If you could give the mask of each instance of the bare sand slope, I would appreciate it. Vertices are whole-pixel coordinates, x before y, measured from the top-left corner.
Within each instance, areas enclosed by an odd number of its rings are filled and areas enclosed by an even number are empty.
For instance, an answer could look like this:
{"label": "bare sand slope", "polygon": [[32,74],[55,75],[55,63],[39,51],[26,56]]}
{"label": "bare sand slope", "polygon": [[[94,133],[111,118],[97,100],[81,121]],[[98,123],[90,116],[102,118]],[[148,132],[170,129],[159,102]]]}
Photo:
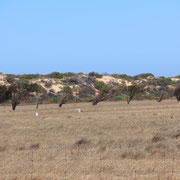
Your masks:
{"label": "bare sand slope", "polygon": [[[10,107],[0,107],[0,180],[23,180],[27,179],[42,180],[70,179],[75,180],[87,180],[105,179],[109,180],[126,179],[150,180],[159,179],[180,179],[180,104],[174,100],[168,100],[161,103],[153,101],[133,101],[129,106],[124,102],[106,102],[100,103],[96,106],[92,106],[90,103],[68,104],[59,109],[57,105],[41,105],[39,109],[39,116],[35,117],[35,106],[18,106],[17,111],[12,112]],[[78,108],[82,109],[80,113],[76,112]]]}

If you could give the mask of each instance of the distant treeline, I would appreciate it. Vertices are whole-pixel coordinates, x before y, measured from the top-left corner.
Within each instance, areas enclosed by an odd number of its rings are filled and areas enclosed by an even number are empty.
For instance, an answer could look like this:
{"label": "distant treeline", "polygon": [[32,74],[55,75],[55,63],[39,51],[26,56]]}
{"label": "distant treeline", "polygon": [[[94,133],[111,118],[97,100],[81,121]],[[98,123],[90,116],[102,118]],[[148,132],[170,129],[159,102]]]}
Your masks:
{"label": "distant treeline", "polygon": [[[85,74],[81,72],[80,73],[66,72],[68,73],[52,72],[52,73],[44,75],[38,74],[24,74],[18,75],[10,74],[6,74],[7,77],[6,78],[9,83],[11,83],[16,80],[15,79],[15,78],[31,80],[32,79],[46,78],[50,78],[61,79],[65,77],[71,77]],[[124,74],[110,74],[104,73],[104,74],[100,74],[96,72],[90,72],[90,73],[86,75],[98,78],[102,78],[103,76],[104,75],[108,75],[118,79],[124,79],[122,80],[132,81],[140,79],[148,79],[150,85],[152,83],[151,80],[152,79],[156,78],[152,73],[144,73],[133,76],[128,75]],[[179,78],[179,81],[174,81],[170,78],[168,77],[164,77],[162,76],[157,78],[157,80],[158,79],[162,82],[159,84],[171,85],[176,84],[180,84],[180,75],[177,76],[173,78]]]}
{"label": "distant treeline", "polygon": [[[111,100],[126,100],[128,104],[133,100],[154,99],[160,102],[164,99],[170,98],[175,96],[179,102],[180,100],[180,76],[177,76],[175,81],[171,78],[162,77],[156,78],[153,74],[149,73],[140,74],[135,76],[129,76],[125,74],[114,74],[108,75],[116,78],[121,79],[120,83],[113,81],[111,81],[107,84],[100,80],[104,76],[95,72],[91,72],[86,76],[82,73],[70,73],[72,72],[64,73],[54,72],[46,75],[32,74],[15,75],[11,74],[6,74],[6,80],[8,83],[4,85],[0,85],[0,103],[11,103],[13,111],[20,102],[36,103],[38,109],[38,105],[45,102],[52,103],[58,103],[60,107],[68,102],[92,102],[93,105],[95,105],[102,101]],[[56,92],[52,89],[53,82],[51,79],[43,80],[44,78],[48,78],[63,79],[60,82],[63,88]],[[39,81],[29,81],[33,79],[40,79],[40,82],[45,85],[31,82],[39,82]],[[127,82],[131,82],[128,86]],[[55,80],[55,84],[57,83]]]}

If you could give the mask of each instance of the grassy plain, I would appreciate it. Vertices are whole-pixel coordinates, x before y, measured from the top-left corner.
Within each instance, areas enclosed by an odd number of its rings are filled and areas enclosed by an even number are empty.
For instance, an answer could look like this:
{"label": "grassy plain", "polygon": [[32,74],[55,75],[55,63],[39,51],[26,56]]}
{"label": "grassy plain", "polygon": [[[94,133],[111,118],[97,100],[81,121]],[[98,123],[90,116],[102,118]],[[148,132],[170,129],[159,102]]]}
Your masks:
{"label": "grassy plain", "polygon": [[[46,105],[40,105],[38,112],[40,116],[35,116],[36,111],[34,106],[30,105],[26,106],[18,106],[15,112],[12,111],[10,106],[0,106],[0,180],[59,180],[64,179],[71,180],[96,180],[100,179],[104,180],[133,179],[141,180],[168,179],[180,179],[180,104],[175,100],[166,100],[159,103],[152,101],[133,101],[128,106],[125,101],[115,102],[101,102],[97,106],[93,106],[89,103],[65,104],[60,110],[56,104]],[[80,114],[76,109],[81,109]]]}

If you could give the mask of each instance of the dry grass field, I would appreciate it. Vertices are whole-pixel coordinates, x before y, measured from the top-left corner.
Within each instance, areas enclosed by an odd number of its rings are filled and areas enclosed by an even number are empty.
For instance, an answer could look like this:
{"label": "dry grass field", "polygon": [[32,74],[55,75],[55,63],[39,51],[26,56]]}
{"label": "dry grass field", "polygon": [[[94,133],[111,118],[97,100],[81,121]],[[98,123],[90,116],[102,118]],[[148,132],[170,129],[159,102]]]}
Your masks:
{"label": "dry grass field", "polygon": [[[66,104],[60,109],[55,105],[40,105],[38,112],[39,116],[35,116],[35,106],[30,105],[26,106],[18,106],[15,112],[12,111],[10,106],[0,107],[0,180],[59,180],[64,179],[71,180],[102,180],[135,179],[139,180],[170,179],[180,179],[180,104],[175,100],[167,100],[160,103],[153,101],[133,101],[128,105],[124,102],[101,102],[97,106],[93,106],[89,103]],[[78,108],[82,109],[80,113],[76,112]]]}

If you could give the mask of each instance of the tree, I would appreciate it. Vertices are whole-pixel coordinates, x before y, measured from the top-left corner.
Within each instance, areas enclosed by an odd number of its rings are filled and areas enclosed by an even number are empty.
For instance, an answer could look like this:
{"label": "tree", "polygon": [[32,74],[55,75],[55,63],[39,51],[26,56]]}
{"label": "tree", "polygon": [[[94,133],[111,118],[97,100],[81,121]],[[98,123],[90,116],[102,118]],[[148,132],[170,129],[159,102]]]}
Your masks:
{"label": "tree", "polygon": [[106,85],[102,86],[99,90],[99,93],[95,96],[93,100],[93,104],[91,105],[96,105],[101,101],[103,101],[115,96],[121,95],[121,94],[123,91],[125,87],[124,85],[121,85],[117,87],[114,87],[110,85]]}
{"label": "tree", "polygon": [[40,91],[40,86],[35,83],[30,83],[26,81],[17,81],[13,83],[12,83],[9,88],[9,92],[12,106],[12,110],[15,110],[17,105],[20,104],[21,101],[29,97],[31,92],[32,93],[35,92]]}
{"label": "tree", "polygon": [[134,84],[132,85],[127,87],[128,94],[127,97],[127,104],[131,103],[130,102],[134,97],[136,95],[144,92],[144,85],[140,85]]}
{"label": "tree", "polygon": [[62,91],[60,92],[59,99],[59,107],[62,107],[63,104],[65,104],[73,98],[73,94],[72,90],[69,86],[65,86],[67,87],[64,87]]}

